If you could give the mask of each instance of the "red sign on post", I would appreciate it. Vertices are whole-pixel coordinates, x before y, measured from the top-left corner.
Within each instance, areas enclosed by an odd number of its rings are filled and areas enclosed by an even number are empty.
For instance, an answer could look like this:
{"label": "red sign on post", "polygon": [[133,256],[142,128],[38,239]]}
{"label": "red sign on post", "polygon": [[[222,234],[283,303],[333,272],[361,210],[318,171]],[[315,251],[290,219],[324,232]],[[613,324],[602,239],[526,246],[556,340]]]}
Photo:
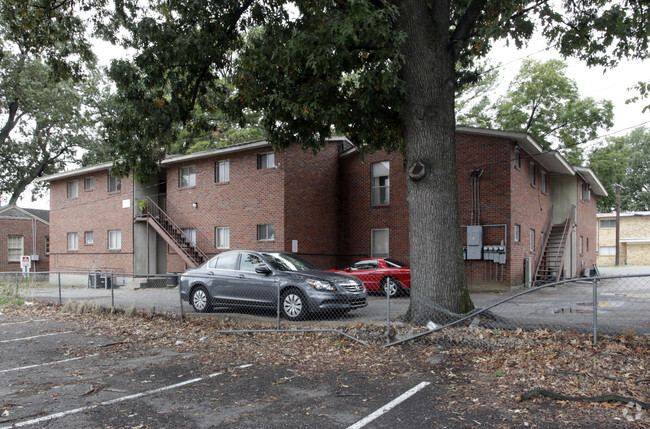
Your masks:
{"label": "red sign on post", "polygon": [[29,256],[22,256],[21,259],[21,267],[23,271],[29,271],[29,270],[31,266],[31,257]]}

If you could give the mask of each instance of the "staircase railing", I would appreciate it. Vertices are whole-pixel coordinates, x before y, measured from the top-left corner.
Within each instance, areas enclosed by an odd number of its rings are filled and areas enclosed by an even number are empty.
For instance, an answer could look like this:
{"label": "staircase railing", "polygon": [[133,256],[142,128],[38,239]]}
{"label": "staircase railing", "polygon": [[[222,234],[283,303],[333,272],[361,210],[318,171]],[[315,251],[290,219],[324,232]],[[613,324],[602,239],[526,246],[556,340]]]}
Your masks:
{"label": "staircase railing", "polygon": [[560,246],[559,259],[560,264],[559,265],[555,281],[558,281],[562,272],[564,264],[564,257],[566,252],[567,238],[571,230],[572,225],[575,214],[576,206],[572,204],[569,215],[565,222]]}
{"label": "staircase railing", "polygon": [[538,254],[536,258],[535,271],[533,277],[534,281],[537,278],[541,265],[543,261],[544,251],[550,237],[552,228],[553,212],[553,208],[552,206],[548,213],[544,228],[542,232],[544,237],[540,245]]}
{"label": "staircase railing", "polygon": [[208,259],[204,252],[187,238],[181,228],[173,221],[171,217],[156,204],[150,197],[146,197],[147,204],[142,210],[142,214],[147,217],[148,221],[156,224],[160,230],[165,232],[177,245],[176,250],[183,253],[186,259],[191,260],[195,265],[199,265]]}

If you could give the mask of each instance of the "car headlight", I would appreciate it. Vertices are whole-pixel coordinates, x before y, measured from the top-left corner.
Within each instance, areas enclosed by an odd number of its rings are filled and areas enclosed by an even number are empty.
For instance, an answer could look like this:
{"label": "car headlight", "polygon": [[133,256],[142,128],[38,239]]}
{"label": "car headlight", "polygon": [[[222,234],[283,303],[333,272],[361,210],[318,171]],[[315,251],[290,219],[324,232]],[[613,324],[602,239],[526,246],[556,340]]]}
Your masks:
{"label": "car headlight", "polygon": [[327,281],[312,279],[307,279],[306,282],[315,289],[318,290],[336,291],[336,286]]}

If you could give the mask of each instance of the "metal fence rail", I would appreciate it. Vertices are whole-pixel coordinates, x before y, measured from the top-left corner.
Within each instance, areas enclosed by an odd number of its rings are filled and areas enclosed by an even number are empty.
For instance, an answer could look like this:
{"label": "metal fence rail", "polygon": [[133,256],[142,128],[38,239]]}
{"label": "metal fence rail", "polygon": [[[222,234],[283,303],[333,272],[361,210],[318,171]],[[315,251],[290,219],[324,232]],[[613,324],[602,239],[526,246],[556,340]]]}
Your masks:
{"label": "metal fence rail", "polygon": [[[401,321],[409,306],[408,288],[374,279],[381,287],[368,293],[367,305],[356,308],[342,306],[340,301],[327,300],[327,290],[318,290],[317,296],[326,296],[317,304],[307,301],[300,290],[280,287],[278,281],[260,285],[244,278],[238,283],[214,281],[211,287],[204,283],[204,290],[182,290],[180,276],[175,274],[141,277],[126,273],[75,272],[0,273],[0,293],[13,294],[27,301],[35,300],[82,307],[77,311],[96,306],[125,310],[135,309],[176,314],[181,320],[190,315],[204,314],[210,317],[224,317],[235,322],[233,332],[286,331],[337,331],[344,335],[347,327],[362,324],[371,325],[385,330],[385,344],[392,345],[424,338],[442,343],[457,341],[445,334],[446,328],[459,326],[476,330],[557,330],[593,333],[594,343],[600,334],[618,335],[625,333],[646,336],[650,335],[650,274],[603,276],[564,281],[531,288],[521,288],[516,292],[471,294],[477,310],[467,315],[449,314],[448,320],[432,322],[426,327],[413,327]],[[309,314],[296,315],[295,306],[311,306]],[[207,307],[201,307],[201,293],[205,294]],[[314,289],[328,287],[316,283]],[[349,287],[344,284],[336,287]]]}

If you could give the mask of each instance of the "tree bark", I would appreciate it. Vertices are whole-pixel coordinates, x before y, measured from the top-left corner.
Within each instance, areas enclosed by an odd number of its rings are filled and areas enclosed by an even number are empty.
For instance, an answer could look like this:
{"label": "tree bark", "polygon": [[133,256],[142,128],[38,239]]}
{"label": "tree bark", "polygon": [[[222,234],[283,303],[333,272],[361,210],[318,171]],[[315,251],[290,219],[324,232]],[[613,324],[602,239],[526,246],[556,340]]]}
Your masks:
{"label": "tree bark", "polygon": [[422,324],[430,320],[439,323],[449,322],[455,314],[468,312],[474,308],[468,293],[462,253],[455,148],[454,79],[454,49],[449,40],[449,2],[438,0],[430,2],[419,0],[404,0],[400,7],[400,28],[408,35],[403,50],[405,63],[403,69],[407,95],[401,110],[408,170],[415,162],[422,162],[426,168],[426,176],[418,181],[407,177],[407,193],[412,291],[409,314],[412,322]]}

